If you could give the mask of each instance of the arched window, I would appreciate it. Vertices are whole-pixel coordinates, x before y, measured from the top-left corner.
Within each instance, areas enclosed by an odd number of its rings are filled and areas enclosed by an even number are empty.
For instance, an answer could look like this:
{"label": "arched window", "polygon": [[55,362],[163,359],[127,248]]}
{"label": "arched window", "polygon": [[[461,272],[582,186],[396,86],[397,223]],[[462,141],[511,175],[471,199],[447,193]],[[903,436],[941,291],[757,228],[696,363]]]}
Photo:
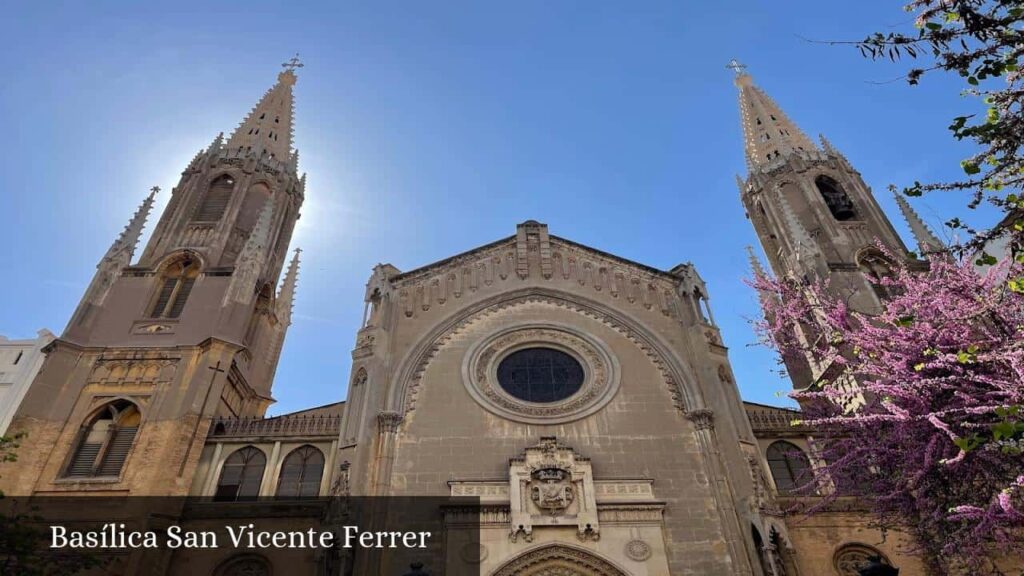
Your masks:
{"label": "arched window", "polygon": [[216,222],[220,220],[224,213],[231,197],[235,183],[234,179],[229,175],[226,174],[219,177],[211,183],[204,196],[202,202],[195,213],[194,220],[202,222]]}
{"label": "arched window", "polygon": [[127,400],[119,400],[106,405],[94,415],[80,431],[78,442],[66,469],[65,477],[72,478],[105,477],[115,477],[119,476],[137,433],[141,416],[136,406]]}
{"label": "arched window", "polygon": [[839,221],[846,221],[856,218],[856,213],[852,201],[838,183],[830,177],[822,175],[816,178],[815,183],[833,217]]}
{"label": "arched window", "polygon": [[890,561],[878,550],[865,544],[854,543],[841,546],[835,553],[833,560],[835,570],[841,576],[859,576],[861,569],[866,567],[873,562],[887,566],[891,566]]}
{"label": "arched window", "polygon": [[784,441],[776,441],[767,448],[767,460],[775,483],[780,493],[790,493],[809,482],[811,469],[809,460],[805,453],[794,444]]}
{"label": "arched window", "polygon": [[218,501],[236,501],[256,499],[259,495],[266,462],[266,458],[263,452],[257,448],[251,446],[247,446],[236,451],[229,456],[223,466],[214,499]]}
{"label": "arched window", "polygon": [[161,277],[158,291],[151,306],[149,316],[151,318],[178,318],[181,314],[195,281],[198,276],[200,267],[198,259],[190,255],[186,255],[164,267]]}
{"label": "arched window", "polygon": [[279,497],[295,498],[314,497],[319,496],[320,486],[323,474],[325,461],[323,453],[318,449],[309,445],[304,445],[294,450],[285,458],[280,473],[276,494]]}

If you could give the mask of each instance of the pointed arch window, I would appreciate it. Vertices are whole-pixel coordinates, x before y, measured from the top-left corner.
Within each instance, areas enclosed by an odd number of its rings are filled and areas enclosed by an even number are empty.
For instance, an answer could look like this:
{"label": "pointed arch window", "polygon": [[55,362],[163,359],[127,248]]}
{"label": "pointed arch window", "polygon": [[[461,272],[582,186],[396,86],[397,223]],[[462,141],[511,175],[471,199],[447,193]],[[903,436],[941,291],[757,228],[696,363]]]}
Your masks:
{"label": "pointed arch window", "polygon": [[158,290],[151,305],[149,314],[149,318],[178,318],[181,314],[200,271],[199,261],[193,257],[187,255],[166,266],[161,276]]}
{"label": "pointed arch window", "polygon": [[106,405],[93,415],[82,428],[73,453],[68,463],[64,476],[68,478],[119,477],[138,430],[141,415],[136,406],[127,400],[119,400]]}
{"label": "pointed arch window", "polygon": [[266,457],[262,451],[252,446],[246,446],[234,452],[228,457],[223,466],[214,497],[215,501],[236,501],[255,500],[259,495],[263,476],[266,465]]}
{"label": "pointed arch window", "polygon": [[221,219],[231,198],[235,183],[235,181],[230,175],[224,174],[219,177],[212,182],[207,190],[193,220],[203,222],[216,222]]}
{"label": "pointed arch window", "polygon": [[775,483],[780,493],[791,493],[807,483],[810,479],[811,466],[807,456],[798,446],[786,441],[776,441],[767,448],[767,460]]}
{"label": "pointed arch window", "polygon": [[323,453],[315,447],[308,445],[304,445],[292,451],[285,459],[281,469],[276,493],[276,497],[293,498],[306,498],[319,496],[321,482],[323,475],[325,459]]}
{"label": "pointed arch window", "polygon": [[823,198],[832,216],[838,221],[846,221],[855,219],[857,215],[852,201],[840,185],[833,179],[827,176],[822,175],[815,178],[815,185]]}

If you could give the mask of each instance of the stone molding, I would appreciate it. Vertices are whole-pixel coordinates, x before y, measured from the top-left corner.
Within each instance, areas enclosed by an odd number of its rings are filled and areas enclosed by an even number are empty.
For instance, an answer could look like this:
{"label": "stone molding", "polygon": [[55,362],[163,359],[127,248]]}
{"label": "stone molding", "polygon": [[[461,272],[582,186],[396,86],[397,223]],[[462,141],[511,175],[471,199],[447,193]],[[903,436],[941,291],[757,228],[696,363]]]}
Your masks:
{"label": "stone molding", "polygon": [[[527,551],[514,558],[495,571],[492,576],[515,576],[525,574],[552,576],[568,576],[579,573],[595,576],[627,576],[627,572],[587,550],[563,544],[547,544]],[[547,564],[551,564],[552,571],[543,570]]]}
{"label": "stone molding", "polygon": [[439,326],[422,340],[403,362],[403,368],[398,372],[392,388],[390,405],[406,414],[415,409],[416,398],[425,372],[429,364],[445,345],[481,317],[488,316],[516,306],[537,303],[542,303],[568,309],[600,322],[627,338],[641,349],[660,371],[675,407],[681,411],[700,405],[700,393],[694,385],[688,386],[683,382],[691,381],[692,377],[684,376],[684,368],[674,361],[668,348],[660,344],[655,336],[633,319],[622,319],[619,314],[599,304],[567,293],[540,288],[528,288],[512,293],[499,295],[461,312],[458,316]]}

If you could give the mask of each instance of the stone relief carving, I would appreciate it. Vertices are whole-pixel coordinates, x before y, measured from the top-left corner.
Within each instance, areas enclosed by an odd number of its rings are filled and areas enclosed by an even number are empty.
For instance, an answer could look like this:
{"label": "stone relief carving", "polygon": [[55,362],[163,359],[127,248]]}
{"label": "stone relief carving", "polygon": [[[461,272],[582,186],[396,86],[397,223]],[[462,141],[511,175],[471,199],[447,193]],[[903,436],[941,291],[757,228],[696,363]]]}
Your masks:
{"label": "stone relief carving", "polygon": [[578,456],[573,449],[558,444],[556,437],[542,437],[539,444],[526,449],[523,455],[510,461],[510,514],[511,518],[510,539],[514,542],[521,538],[528,542],[532,541],[534,526],[575,526],[580,540],[598,540],[600,536],[592,470],[589,459]]}
{"label": "stone relief carving", "polygon": [[[590,336],[564,326],[531,324],[505,329],[475,345],[468,351],[463,364],[463,382],[472,397],[491,412],[510,419],[530,423],[546,423],[570,421],[591,414],[609,402],[617,391],[619,383],[618,362],[606,346]],[[497,365],[512,352],[534,346],[542,346],[562,350],[579,360],[585,371],[584,381],[579,391],[562,401],[542,404],[528,402],[515,398],[502,389],[497,379]]]}
{"label": "stone relief carving", "polygon": [[652,549],[644,540],[635,539],[628,542],[625,546],[625,554],[631,559],[638,562],[642,562],[648,560],[652,554]]}

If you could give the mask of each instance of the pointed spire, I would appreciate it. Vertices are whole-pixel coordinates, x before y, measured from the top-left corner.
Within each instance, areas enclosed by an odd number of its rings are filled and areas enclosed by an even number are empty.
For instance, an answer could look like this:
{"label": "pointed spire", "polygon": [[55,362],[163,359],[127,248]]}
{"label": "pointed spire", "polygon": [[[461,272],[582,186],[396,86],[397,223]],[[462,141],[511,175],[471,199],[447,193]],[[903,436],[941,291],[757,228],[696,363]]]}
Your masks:
{"label": "pointed spire", "polygon": [[279,319],[286,325],[290,325],[291,321],[291,316],[297,284],[300,261],[301,248],[296,248],[293,256],[290,262],[277,297],[277,314]]}
{"label": "pointed spire", "polygon": [[751,245],[747,245],[746,249],[753,273],[755,278],[759,278],[766,277],[767,275],[753,249]]}
{"label": "pointed spire", "polygon": [[748,170],[752,171],[768,164],[777,158],[787,156],[794,152],[803,151],[810,152],[817,151],[816,146],[784,113],[778,105],[760,89],[753,84],[752,77],[744,71],[746,67],[734,61],[728,67],[736,71],[735,84],[739,90],[739,100],[744,138],[744,146]]}
{"label": "pointed spire", "polygon": [[256,256],[260,256],[269,243],[272,224],[274,203],[272,198],[267,198],[256,222],[243,248],[240,258],[245,255]]}
{"label": "pointed spire", "polygon": [[735,176],[738,189],[742,195],[746,190],[746,183],[744,179],[737,173]]}
{"label": "pointed spire", "polygon": [[779,192],[778,196],[784,222],[790,233],[793,249],[797,262],[799,262],[808,256],[813,257],[817,252],[817,244],[806,229],[800,222],[794,210],[786,198],[784,193]]}
{"label": "pointed spire", "polygon": [[301,66],[296,57],[282,65],[286,69],[279,74],[277,82],[261,99],[232,134],[227,143],[229,149],[250,149],[259,153],[266,152],[283,162],[289,160],[292,154],[293,118],[294,99],[292,89],[297,80],[294,70]]}
{"label": "pointed spire", "polygon": [[273,199],[267,199],[255,225],[236,260],[235,267],[228,289],[224,296],[223,305],[233,301],[243,304],[247,304],[251,302],[264,267],[264,256],[270,240],[271,224],[273,217]]}
{"label": "pointed spire", "polygon": [[118,261],[123,266],[130,264],[136,247],[140,238],[153,205],[155,194],[161,190],[158,186],[153,186],[148,195],[134,214],[125,228],[108,250],[102,261]]}
{"label": "pointed spire", "polygon": [[943,251],[945,247],[935,234],[931,231],[905,198],[895,189],[891,189],[904,219],[907,223],[918,245],[918,248],[922,255],[932,253]]}

